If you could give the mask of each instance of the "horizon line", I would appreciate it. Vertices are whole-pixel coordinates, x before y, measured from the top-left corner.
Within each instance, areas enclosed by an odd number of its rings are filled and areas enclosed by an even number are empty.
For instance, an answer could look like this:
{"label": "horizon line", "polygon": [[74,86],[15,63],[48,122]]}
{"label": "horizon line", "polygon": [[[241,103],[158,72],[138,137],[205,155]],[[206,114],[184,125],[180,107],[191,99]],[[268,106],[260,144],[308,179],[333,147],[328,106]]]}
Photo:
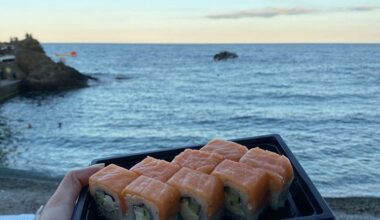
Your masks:
{"label": "horizon line", "polygon": [[162,45],[206,45],[210,44],[215,45],[237,45],[260,44],[314,44],[380,44],[380,41],[376,42],[216,42],[218,43],[212,42],[78,42],[74,41],[76,42],[39,42],[42,44],[124,44],[145,45],[151,44]]}

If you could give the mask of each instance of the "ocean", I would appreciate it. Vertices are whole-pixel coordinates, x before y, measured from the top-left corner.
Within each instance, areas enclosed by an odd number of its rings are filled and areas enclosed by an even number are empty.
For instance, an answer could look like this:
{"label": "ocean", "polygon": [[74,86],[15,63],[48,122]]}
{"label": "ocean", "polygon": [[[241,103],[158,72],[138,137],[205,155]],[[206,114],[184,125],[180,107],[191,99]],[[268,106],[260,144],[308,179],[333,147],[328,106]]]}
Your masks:
{"label": "ocean", "polygon": [[[49,176],[61,176],[70,169],[88,165],[92,159],[97,158],[205,143],[212,138],[233,139],[275,133],[280,134],[296,156],[323,196],[380,196],[380,44],[258,44],[224,45],[220,44],[200,45],[102,44],[43,44],[46,53],[56,60],[54,53],[77,51],[77,58],[67,58],[67,63],[82,72],[99,78],[98,82],[93,81],[88,88],[58,93],[29,93],[14,98],[0,105],[0,167],[7,169],[17,169]],[[230,50],[240,55],[238,59],[215,63],[211,56],[223,50]]]}

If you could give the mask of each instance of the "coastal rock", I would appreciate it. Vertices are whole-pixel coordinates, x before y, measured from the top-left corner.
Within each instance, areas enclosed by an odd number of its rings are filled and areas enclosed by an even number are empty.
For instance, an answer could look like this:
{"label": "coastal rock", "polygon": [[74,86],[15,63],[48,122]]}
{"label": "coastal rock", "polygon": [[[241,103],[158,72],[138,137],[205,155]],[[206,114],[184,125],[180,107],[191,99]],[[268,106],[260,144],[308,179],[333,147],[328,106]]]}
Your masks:
{"label": "coastal rock", "polygon": [[41,53],[45,53],[45,52],[42,47],[40,43],[30,35],[27,34],[26,37],[26,39],[19,41],[15,41],[14,44],[19,48],[23,48],[27,50]]}
{"label": "coastal rock", "polygon": [[215,62],[216,61],[220,61],[222,60],[233,59],[238,58],[238,55],[235,53],[226,51],[222,51],[224,52],[221,52],[217,54],[215,54],[213,58]]}
{"label": "coastal rock", "polygon": [[117,80],[129,80],[131,77],[130,76],[122,75],[116,75],[115,78]]}
{"label": "coastal rock", "polygon": [[26,75],[22,82],[22,87],[24,90],[41,91],[47,90],[52,91],[86,87],[88,79],[93,79],[93,78],[80,73],[79,71],[62,63],[57,63],[47,56],[39,42],[30,36],[23,40],[15,43],[15,48],[16,62],[18,66]]}

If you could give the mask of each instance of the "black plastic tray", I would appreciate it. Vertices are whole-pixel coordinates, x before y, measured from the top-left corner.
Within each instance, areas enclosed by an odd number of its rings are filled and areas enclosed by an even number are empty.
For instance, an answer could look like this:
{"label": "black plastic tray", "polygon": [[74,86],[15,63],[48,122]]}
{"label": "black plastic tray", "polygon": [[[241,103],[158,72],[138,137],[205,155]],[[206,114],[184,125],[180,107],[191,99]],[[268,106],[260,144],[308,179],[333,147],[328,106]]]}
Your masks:
{"label": "black plastic tray", "polygon": [[[279,135],[275,134],[271,135],[261,136],[256,137],[231,140],[251,148],[259,146],[264,149],[269,150],[284,155],[290,159],[294,169],[294,180],[290,188],[290,193],[284,207],[277,210],[266,209],[259,217],[260,220],[276,220],[280,219],[307,220],[331,220],[335,219],[334,215],[297,160]],[[167,150],[144,153],[106,158],[93,160],[91,164],[104,163],[107,165],[112,163],[127,168],[129,168],[142,160],[148,155],[153,157],[170,161],[186,148],[198,149],[205,145],[192,146]],[[71,220],[84,220],[101,219],[97,214],[94,202],[88,192],[88,187],[82,189]]]}

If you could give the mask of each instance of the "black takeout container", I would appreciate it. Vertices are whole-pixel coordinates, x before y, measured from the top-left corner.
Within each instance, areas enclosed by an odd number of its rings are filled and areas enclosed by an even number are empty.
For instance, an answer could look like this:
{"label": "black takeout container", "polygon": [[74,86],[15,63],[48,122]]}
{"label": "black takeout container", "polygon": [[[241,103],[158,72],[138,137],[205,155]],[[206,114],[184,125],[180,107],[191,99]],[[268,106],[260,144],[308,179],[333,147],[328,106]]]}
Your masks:
{"label": "black takeout container", "polygon": [[[290,192],[286,202],[285,207],[275,210],[267,209],[259,216],[259,220],[278,220],[282,219],[303,220],[331,220],[335,219],[334,215],[304,170],[283,140],[280,135],[274,134],[273,135],[259,136],[258,137],[246,138],[231,140],[249,148],[258,147],[275,152],[279,154],[284,155],[291,161],[294,171],[294,179],[290,188]],[[149,156],[170,161],[186,148],[199,149],[205,145],[197,145],[193,146],[171,149],[167,150],[141,153],[92,160],[91,164],[104,163],[107,165],[112,163],[129,169],[134,165],[142,160],[146,157]],[[82,189],[73,213],[72,220],[82,220],[103,219],[97,214],[94,202],[88,192],[88,186]]]}

